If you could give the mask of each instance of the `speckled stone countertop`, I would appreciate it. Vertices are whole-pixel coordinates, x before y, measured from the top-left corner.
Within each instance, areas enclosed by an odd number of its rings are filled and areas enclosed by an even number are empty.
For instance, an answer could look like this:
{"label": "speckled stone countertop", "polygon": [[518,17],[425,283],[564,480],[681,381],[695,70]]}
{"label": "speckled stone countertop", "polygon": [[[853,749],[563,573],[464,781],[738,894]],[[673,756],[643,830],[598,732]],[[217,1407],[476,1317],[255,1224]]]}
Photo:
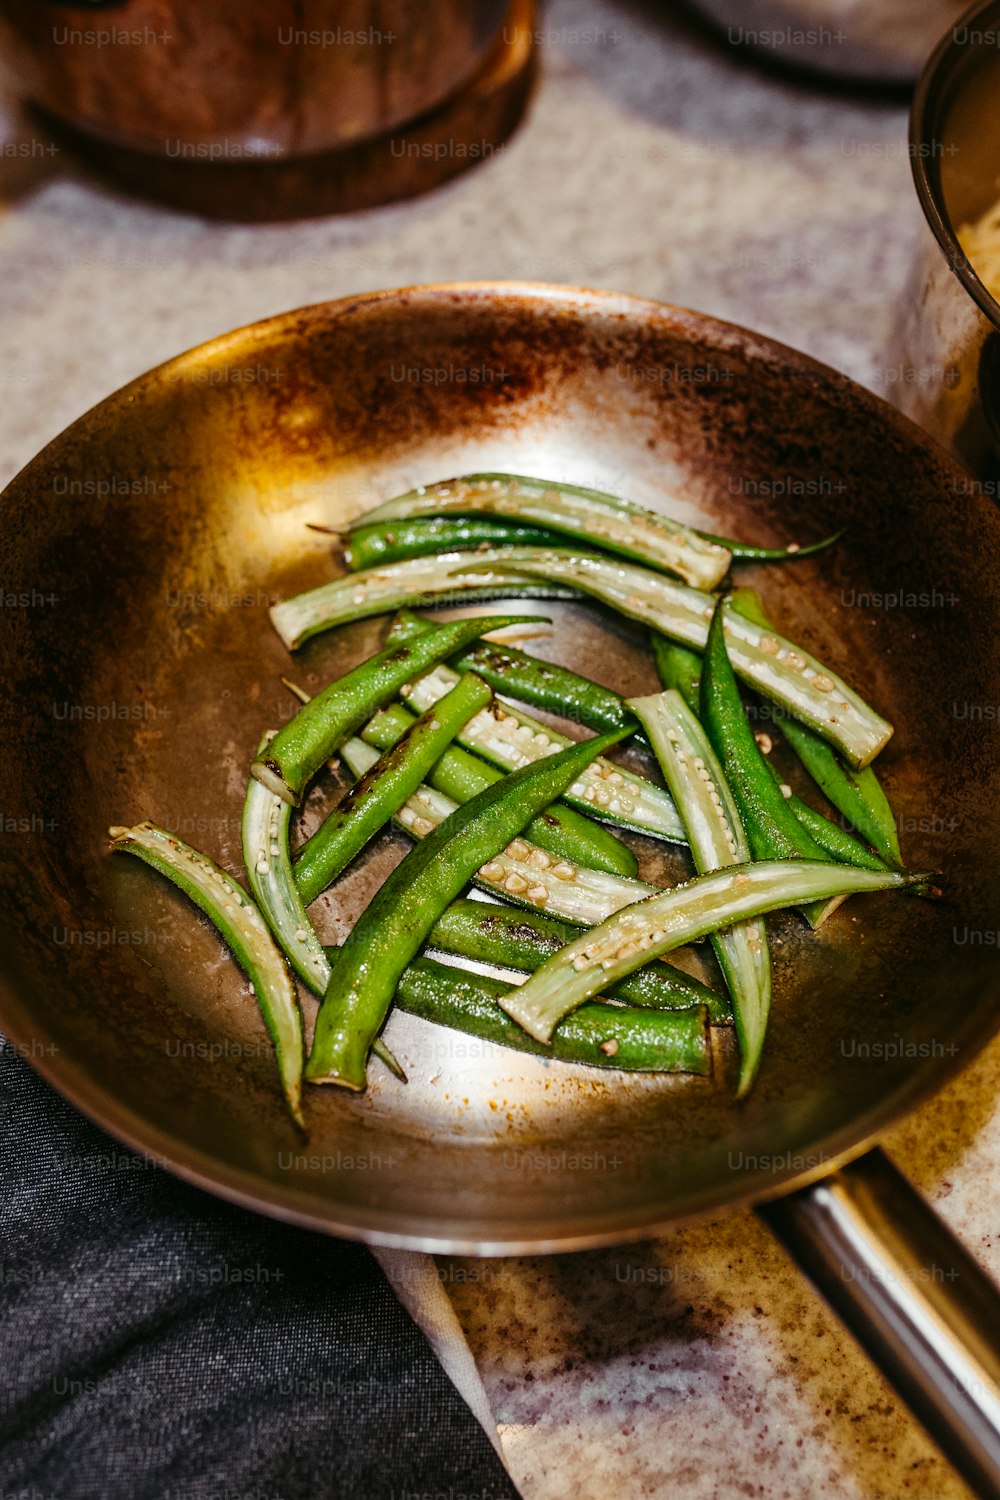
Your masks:
{"label": "speckled stone countertop", "polygon": [[[60,157],[15,149],[28,138],[12,104],[0,109],[0,480],[4,481],[48,439],[101,396],[158,361],[226,329],[301,304],[375,287],[454,278],[532,278],[618,288],[720,314],[799,346],[887,394],[894,374],[882,361],[920,223],[907,162],[904,103],[787,79],[734,54],[667,1],[552,0],[541,23],[545,75],[526,126],[490,163],[421,201],[340,219],[254,229],[215,225],[127,201]],[[727,1500],[731,1497],[951,1500],[965,1491],[756,1220],[746,1213],[681,1229],[656,1243],[575,1257],[483,1263],[442,1262],[440,1268],[486,1385],[513,1476],[529,1500],[622,1500],[668,1493],[677,1500]],[[983,1262],[1000,1274],[1000,1042],[971,1071],[895,1132],[891,1152]]]}

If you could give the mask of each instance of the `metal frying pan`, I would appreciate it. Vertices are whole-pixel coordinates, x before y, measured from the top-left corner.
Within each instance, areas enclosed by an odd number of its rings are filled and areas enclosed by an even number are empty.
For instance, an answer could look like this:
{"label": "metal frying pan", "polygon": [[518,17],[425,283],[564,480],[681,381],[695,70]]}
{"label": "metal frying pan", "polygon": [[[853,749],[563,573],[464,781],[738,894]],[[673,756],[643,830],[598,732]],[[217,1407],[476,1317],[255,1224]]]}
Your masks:
{"label": "metal frying pan", "polygon": [[[3,497],[0,576],[16,607],[4,611],[0,1027],[45,1076],[104,1127],[190,1180],[245,1205],[339,1235],[432,1250],[493,1254],[569,1250],[651,1235],[681,1217],[771,1198],[766,1214],[982,1493],[1000,1494],[1000,1400],[996,1292],[878,1152],[847,1168],[885,1128],[965,1064],[993,1033],[1000,1010],[1000,758],[997,729],[1000,700],[1000,522],[950,458],[889,408],[842,377],[766,339],[706,318],[621,296],[548,287],[470,285],[382,293],[294,312],[220,338],[146,375],[81,418],[18,476]],[[405,1017],[391,1017],[388,1038],[412,1073],[408,1089],[377,1073],[365,1097],[311,1090],[307,1145],[287,1122],[254,1001],[207,926],[152,871],[107,855],[106,826],[152,816],[239,870],[239,816],[247,765],[261,733],[293,710],[278,677],[291,666],[265,615],[268,602],[331,576],[330,543],[304,523],[341,523],[380,498],[450,473],[492,467],[598,484],[747,540],[813,539],[847,526],[836,551],[758,577],[781,625],[854,681],[898,726],[880,764],[903,825],[909,865],[945,869],[941,902],[895,897],[852,899],[814,939],[794,914],[773,919],[777,999],[760,1082],[746,1102],[702,1080],[601,1077],[480,1047]],[[538,604],[555,622],[545,652],[633,693],[656,685],[641,635],[591,605]],[[294,676],[311,688],[374,649],[383,627],[371,621],[316,640],[295,661]],[[341,937],[404,844],[382,842],[326,901],[322,925]],[[646,875],[660,879],[682,868],[665,846],[637,843]]]}

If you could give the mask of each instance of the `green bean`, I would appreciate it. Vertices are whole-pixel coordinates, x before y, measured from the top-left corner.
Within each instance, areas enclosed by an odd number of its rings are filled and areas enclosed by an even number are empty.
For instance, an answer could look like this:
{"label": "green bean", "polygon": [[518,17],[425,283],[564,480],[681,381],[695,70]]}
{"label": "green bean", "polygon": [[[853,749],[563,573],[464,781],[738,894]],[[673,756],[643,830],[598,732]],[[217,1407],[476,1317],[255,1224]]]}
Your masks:
{"label": "green bean", "polygon": [[344,561],[350,570],[359,571],[377,567],[386,563],[468,549],[478,546],[525,545],[540,546],[559,545],[563,539],[559,534],[542,528],[515,524],[486,517],[449,517],[384,522],[361,526],[350,534],[343,546]]}
{"label": "green bean", "polygon": [[[546,710],[582,724],[596,732],[628,727],[643,744],[639,726],[626,709],[619,694],[569,669],[532,656],[509,645],[481,641],[449,660],[449,664],[455,671],[476,671],[499,694]],[[400,610],[391,622],[387,640],[407,639],[432,627],[434,623],[406,610]]]}
{"label": "green bean", "polygon": [[650,633],[654,656],[663,689],[679,691],[688,707],[696,716],[699,712],[700,682],[702,660],[699,654],[669,639],[654,628]]}
{"label": "green bean", "polygon": [[296,1124],[304,1128],[301,1101],[303,1058],[302,1022],[295,987],[287,965],[257,907],[240,885],[205,855],[148,820],[132,827],[110,827],[113,851],[134,854],[170,880],[205,913],[218,930],[247,977],[275,1048],[281,1081],[288,1109]]}
{"label": "green bean", "polygon": [[[429,934],[428,945],[443,952],[510,969],[532,971],[578,935],[576,929],[568,923],[535,912],[517,911],[490,902],[460,898],[447,908]],[[677,1010],[704,1005],[713,1025],[732,1022],[732,1009],[727,998],[671,965],[656,963],[636,971],[608,990],[606,997],[646,1009]]]}
{"label": "green bean", "polygon": [[[873,766],[857,771],[843,766],[831,746],[793,718],[786,717],[781,720],[782,730],[791,748],[809,774],[837,810],[872,846],[885,862],[897,868],[903,868],[895,817]],[[734,608],[749,620],[766,630],[773,630],[757,590],[739,588],[730,596]]]}
{"label": "green bean", "polygon": [[502,1046],[541,1056],[600,1068],[633,1071],[709,1075],[711,1068],[706,1011],[702,1008],[666,1012],[598,1003],[584,1004],[555,1028],[550,1046],[531,1039],[495,1002],[509,988],[507,982],[480,975],[465,973],[427,958],[417,958],[402,971],[394,1001],[400,1010]]}
{"label": "green bean", "polygon": [[777,562],[792,561],[813,555],[835,544],[845,534],[842,529],[822,540],[808,545],[792,543],[782,547],[770,547],[756,546],[718,536],[700,529],[698,535],[730,551],[733,561]]}
{"label": "green bean", "polygon": [[366,1084],[366,1058],[388,1012],[398,980],[440,915],[482,865],[500,852],[536,814],[559,795],[592,759],[622,738],[618,732],[575,745],[543,761],[526,765],[497,785],[488,787],[455,812],[408,853],[375,895],[344,942],[319,1012],[306,1075],[311,1081],[337,1083],[360,1092]]}
{"label": "green bean", "polygon": [[714,614],[701,673],[700,700],[701,720],[738,806],[754,858],[763,861],[796,857],[825,860],[830,857],[801,825],[777,785],[746,718],[729,655],[725,631],[728,606],[721,600]]}
{"label": "green bean", "polygon": [[[734,795],[702,726],[677,689],[628,702],[648,733],[666,781],[685,822],[696,871],[700,874],[749,860],[752,854]],[[746,922],[712,936],[712,943],[732,999],[741,1060],[738,1094],[746,1093],[758,1070],[770,1010],[772,989],[770,954],[763,922]]]}
{"label": "green bean", "polygon": [[[294,882],[289,846],[289,828],[292,811],[290,804],[250,777],[245,798],[241,829],[244,862],[254,896],[263,917],[293,969],[314,993],[323,996],[330,976],[330,965],[324,948],[310,921]],[[402,1082],[406,1083],[406,1075],[387,1045],[379,1037],[372,1050]],[[261,742],[262,749],[274,735],[269,733]]]}
{"label": "green bean", "polygon": [[385,503],[361,518],[360,524],[420,517],[482,514],[535,524],[607,551],[618,553],[672,573],[696,586],[713,589],[727,573],[731,554],[725,549],[662,514],[597,490],[516,475],[485,473],[465,476],[423,487]]}
{"label": "green bean", "polygon": [[414,793],[464,723],[493,699],[488,685],[472,674],[465,674],[435,706],[411,724],[393,747],[388,749],[306,841],[296,855],[293,872],[298,892],[306,906],[317,898]]}
{"label": "green bean", "polygon": [[[637,873],[637,862],[633,852],[613,834],[580,813],[557,802],[535,817],[526,830],[526,836],[539,847],[562,859],[575,861],[592,869],[632,877]],[[451,745],[427,774],[428,784],[461,805],[485,787],[502,779],[503,772],[458,746]],[[396,743],[415,721],[415,716],[401,704],[392,704],[375,715],[362,732],[362,738],[383,751]]]}
{"label": "green bean", "polygon": [[505,616],[456,621],[401,644],[390,646],[342,676],[305,704],[251,765],[251,774],[276,794],[296,805],[310,779],[331,754],[382,705],[392,699],[403,685],[484,632],[518,622],[519,617]]}
{"label": "green bean", "polygon": [[793,793],[787,800],[799,821],[828,854],[839,861],[872,870],[883,870],[889,867],[882,859],[802,800]]}
{"label": "green bean", "polygon": [[480,561],[483,551],[473,551],[410,559],[350,574],[274,605],[270,611],[271,623],[288,649],[293,650],[315,635],[334,626],[393,611],[403,606],[462,604],[512,596],[567,599],[577,597],[576,591],[558,583],[512,575],[498,583],[484,582],[480,574],[462,574],[459,570],[463,563]]}
{"label": "green bean", "polygon": [[[486,892],[532,910],[542,909],[577,925],[593,926],[615,911],[653,893],[654,888],[639,881],[591,869],[552,855],[520,836],[510,842],[504,851],[477,871],[473,882]],[[458,803],[425,784],[404,804],[395,820],[401,830],[416,839],[424,838],[456,811]],[[355,775],[361,775],[378,759],[378,752],[361,739],[351,738],[341,749],[343,760]]]}
{"label": "green bean", "polygon": [[907,876],[895,871],[871,872],[849,866],[795,859],[733,866],[702,876],[627,908],[560,950],[521,985],[498,998],[503,1009],[537,1040],[547,1042],[563,1016],[645,963],[699,938],[783,907],[796,906],[842,894],[888,890],[926,882],[927,875]]}

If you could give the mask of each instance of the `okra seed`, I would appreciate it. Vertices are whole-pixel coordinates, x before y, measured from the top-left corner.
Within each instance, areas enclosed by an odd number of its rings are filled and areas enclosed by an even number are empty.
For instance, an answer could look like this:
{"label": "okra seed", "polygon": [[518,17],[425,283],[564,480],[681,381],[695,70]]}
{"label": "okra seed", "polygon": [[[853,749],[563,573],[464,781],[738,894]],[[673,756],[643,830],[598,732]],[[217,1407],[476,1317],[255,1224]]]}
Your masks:
{"label": "okra seed", "polygon": [[509,874],[504,882],[504,888],[513,894],[520,894],[528,889],[528,882],[521,876],[516,873]]}
{"label": "okra seed", "polygon": [[601,1043],[599,1050],[604,1054],[610,1056],[616,1055],[619,1049],[619,1044],[616,1039],[612,1038]]}
{"label": "okra seed", "polygon": [[503,877],[504,873],[503,867],[498,861],[491,861],[482,867],[479,874],[485,879],[492,881],[498,881]]}

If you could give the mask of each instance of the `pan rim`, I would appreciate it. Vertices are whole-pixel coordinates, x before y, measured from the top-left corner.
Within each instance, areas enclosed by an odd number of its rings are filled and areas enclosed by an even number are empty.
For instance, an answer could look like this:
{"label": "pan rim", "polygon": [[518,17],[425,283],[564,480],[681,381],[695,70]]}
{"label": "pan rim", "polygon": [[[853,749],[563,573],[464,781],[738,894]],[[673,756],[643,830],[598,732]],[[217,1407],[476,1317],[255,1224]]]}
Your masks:
{"label": "pan rim", "polygon": [[[102,1086],[93,1073],[80,1068],[61,1050],[38,1055],[39,1036],[7,975],[0,975],[0,1028],[24,1060],[76,1108],[106,1133],[188,1182],[240,1206],[304,1227],[365,1243],[444,1254],[495,1255],[566,1253],[653,1238],[684,1222],[767,1201],[816,1182],[874,1146],[886,1130],[932,1098],[978,1056],[1000,1028],[1000,1013],[993,1027],[895,1092],[888,1104],[874,1103],[852,1127],[819,1142],[822,1158],[814,1164],[743,1174],[740,1184],[666,1213],[652,1209],[626,1225],[559,1228],[500,1236],[442,1234],[428,1229],[387,1227],[370,1208],[347,1214],[333,1202],[324,1214],[302,1204],[302,1195],[228,1166],[173,1134],[151,1125]],[[159,364],[102,399],[44,445],[0,493],[0,504],[59,443],[84,439],[100,414],[154,388],[185,362],[202,362],[316,320],[335,321],[363,310],[420,300],[473,303],[503,301],[548,307],[556,303],[576,308],[582,316],[595,313],[650,320],[715,341],[720,348],[736,348],[750,360],[765,359],[827,388],[846,410],[867,410],[903,442],[924,452],[939,466],[965,476],[962,464],[940,444],[887,402],[832,367],[767,335],[695,310],[619,292],[540,282],[483,280],[424,284],[378,290],[288,310],[218,335]]]}

